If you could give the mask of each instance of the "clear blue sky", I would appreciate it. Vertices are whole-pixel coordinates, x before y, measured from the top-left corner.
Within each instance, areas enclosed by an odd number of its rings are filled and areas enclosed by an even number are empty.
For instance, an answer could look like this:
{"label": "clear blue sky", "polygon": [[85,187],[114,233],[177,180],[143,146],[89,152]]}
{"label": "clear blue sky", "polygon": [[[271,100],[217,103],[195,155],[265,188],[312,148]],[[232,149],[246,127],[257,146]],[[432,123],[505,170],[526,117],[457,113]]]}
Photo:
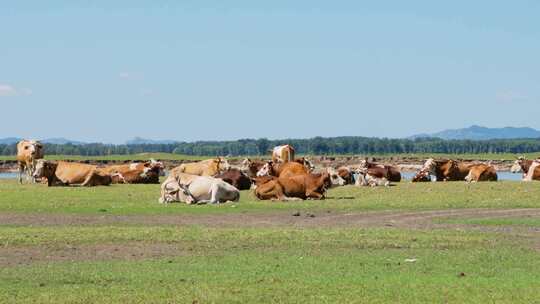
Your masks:
{"label": "clear blue sky", "polygon": [[135,136],[158,139],[195,140],[203,139],[276,138],[351,135],[399,137],[478,124],[492,127],[513,126],[540,126],[540,1],[190,1],[20,1],[0,1],[0,137],[17,136],[37,138],[60,137],[88,141],[122,142]]}

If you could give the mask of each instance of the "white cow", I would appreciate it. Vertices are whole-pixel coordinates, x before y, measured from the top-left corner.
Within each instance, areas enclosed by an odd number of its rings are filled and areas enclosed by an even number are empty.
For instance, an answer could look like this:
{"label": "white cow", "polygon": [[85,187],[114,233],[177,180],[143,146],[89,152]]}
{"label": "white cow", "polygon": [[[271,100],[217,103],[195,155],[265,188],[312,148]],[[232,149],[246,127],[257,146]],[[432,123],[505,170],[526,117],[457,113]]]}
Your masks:
{"label": "white cow", "polygon": [[187,204],[200,203],[209,203],[213,204],[231,201],[238,201],[240,197],[240,193],[238,189],[220,179],[207,176],[200,176],[178,173],[174,176],[169,176],[161,186],[161,196],[159,200],[160,203],[181,202],[186,202]]}

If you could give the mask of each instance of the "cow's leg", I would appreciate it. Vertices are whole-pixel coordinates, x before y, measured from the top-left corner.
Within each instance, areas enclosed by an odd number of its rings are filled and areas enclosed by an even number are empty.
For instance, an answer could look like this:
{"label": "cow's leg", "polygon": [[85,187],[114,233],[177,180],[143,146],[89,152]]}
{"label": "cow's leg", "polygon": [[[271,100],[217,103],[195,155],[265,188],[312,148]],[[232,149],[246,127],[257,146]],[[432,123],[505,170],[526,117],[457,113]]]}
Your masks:
{"label": "cow's leg", "polygon": [[210,200],[201,200],[197,201],[197,204],[204,204],[206,203],[215,204],[219,203],[219,200],[217,196],[218,194],[219,187],[217,184],[213,184],[210,189],[211,195],[211,196]]}
{"label": "cow's leg", "polygon": [[29,169],[29,177],[31,182],[34,183],[36,182],[36,180],[33,175],[34,168],[35,168],[36,161],[37,160],[33,159],[28,169]]}
{"label": "cow's leg", "polygon": [[84,181],[80,186],[84,187],[87,186],[94,186],[94,182],[95,174],[94,172],[90,172]]}
{"label": "cow's leg", "polygon": [[323,195],[315,190],[307,190],[306,193],[306,197],[308,198],[321,200],[324,196]]}
{"label": "cow's leg", "polygon": [[25,172],[26,171],[24,166],[21,164],[19,164],[19,170],[18,175],[19,183],[22,184],[22,176],[23,172]]}

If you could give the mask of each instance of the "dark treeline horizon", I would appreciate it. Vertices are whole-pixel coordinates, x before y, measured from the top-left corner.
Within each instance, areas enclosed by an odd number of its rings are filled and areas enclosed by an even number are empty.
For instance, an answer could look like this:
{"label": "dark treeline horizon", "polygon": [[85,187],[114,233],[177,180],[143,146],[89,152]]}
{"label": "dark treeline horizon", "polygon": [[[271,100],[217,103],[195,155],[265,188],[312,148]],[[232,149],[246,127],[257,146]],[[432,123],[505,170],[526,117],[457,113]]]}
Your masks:
{"label": "dark treeline horizon", "polygon": [[[375,138],[347,136],[349,137],[318,137],[307,139],[294,139],[272,140],[263,138],[259,139],[243,139],[231,141],[210,141],[182,142],[166,144],[146,144],[120,145],[96,143],[82,144],[45,144],[45,155],[79,155],[88,156],[121,155],[158,152],[202,156],[238,156],[249,155],[258,156],[267,155],[272,147],[283,144],[290,144],[294,146],[297,154],[326,155],[375,154],[420,153],[446,153],[451,154],[474,153],[527,153],[540,151],[540,139],[510,139],[488,140],[445,140],[438,138],[399,139]],[[1,144],[0,149],[1,155],[16,155],[16,144]]]}

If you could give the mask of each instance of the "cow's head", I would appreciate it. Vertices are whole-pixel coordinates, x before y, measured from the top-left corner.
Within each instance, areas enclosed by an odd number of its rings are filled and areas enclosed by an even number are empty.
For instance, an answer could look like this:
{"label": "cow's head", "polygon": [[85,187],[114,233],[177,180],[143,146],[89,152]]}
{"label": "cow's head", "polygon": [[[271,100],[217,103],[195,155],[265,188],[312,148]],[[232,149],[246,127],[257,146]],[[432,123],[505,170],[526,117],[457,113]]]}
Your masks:
{"label": "cow's head", "polygon": [[24,153],[28,155],[35,156],[39,154],[43,146],[42,145],[42,144],[34,140],[29,140],[31,141],[24,141],[22,148]]}
{"label": "cow's head", "polygon": [[242,160],[241,165],[241,171],[246,172],[248,172],[251,164],[252,164],[252,161],[248,158],[246,158]]}
{"label": "cow's head", "polygon": [[308,158],[304,157],[302,158],[304,167],[306,167],[306,170],[307,168],[309,172],[313,171],[315,168],[315,166],[313,164]]}
{"label": "cow's head", "polygon": [[192,204],[197,202],[195,198],[193,196],[189,189],[189,184],[185,184],[179,183],[179,195],[180,201],[183,201],[187,203],[188,204]]}
{"label": "cow's head", "polygon": [[274,170],[273,169],[273,162],[271,161],[267,161],[256,174],[256,176],[260,177],[263,176],[273,175]]}
{"label": "cow's head", "polygon": [[231,167],[227,159],[226,159],[222,157],[219,157],[215,159],[215,161],[217,164],[217,168],[219,172],[221,172],[228,171]]}
{"label": "cow's head", "polygon": [[55,172],[57,167],[57,163],[56,162],[48,161],[41,159],[37,160],[35,168],[32,176],[35,178],[42,178],[46,177],[48,178],[54,175]]}
{"label": "cow's head", "polygon": [[513,164],[510,170],[513,173],[520,173],[524,171],[523,168],[523,166],[525,162],[526,161],[524,157],[519,157]]}

